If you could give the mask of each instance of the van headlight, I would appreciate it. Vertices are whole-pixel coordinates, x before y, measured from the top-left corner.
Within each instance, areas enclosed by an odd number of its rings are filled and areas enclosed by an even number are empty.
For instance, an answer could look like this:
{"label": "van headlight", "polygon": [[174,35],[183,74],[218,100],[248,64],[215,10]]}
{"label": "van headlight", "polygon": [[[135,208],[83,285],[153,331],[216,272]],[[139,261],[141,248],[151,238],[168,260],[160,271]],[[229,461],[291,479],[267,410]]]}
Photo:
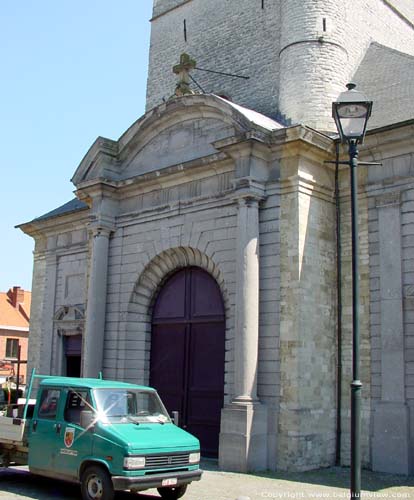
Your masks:
{"label": "van headlight", "polygon": [[194,452],[189,454],[189,463],[192,464],[198,463],[200,460],[200,452]]}
{"label": "van headlight", "polygon": [[130,470],[136,469],[140,469],[145,467],[145,456],[135,456],[137,457],[131,456],[129,456],[124,458],[124,468]]}

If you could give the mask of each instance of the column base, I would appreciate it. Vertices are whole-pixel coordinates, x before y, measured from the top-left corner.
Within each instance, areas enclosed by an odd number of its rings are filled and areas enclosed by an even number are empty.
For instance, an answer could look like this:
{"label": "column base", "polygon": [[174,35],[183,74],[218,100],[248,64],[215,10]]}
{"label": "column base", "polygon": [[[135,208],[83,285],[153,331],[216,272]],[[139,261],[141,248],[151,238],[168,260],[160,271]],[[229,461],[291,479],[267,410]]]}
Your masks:
{"label": "column base", "polygon": [[219,466],[221,470],[240,472],[247,472],[262,471],[267,469],[267,407],[259,403],[238,403],[234,402],[223,408],[221,415],[221,428],[219,446]]}
{"label": "column base", "polygon": [[410,441],[409,436],[409,408],[403,403],[381,402],[376,405],[373,418],[372,458],[372,467],[374,471],[406,475],[410,474],[409,446]]}

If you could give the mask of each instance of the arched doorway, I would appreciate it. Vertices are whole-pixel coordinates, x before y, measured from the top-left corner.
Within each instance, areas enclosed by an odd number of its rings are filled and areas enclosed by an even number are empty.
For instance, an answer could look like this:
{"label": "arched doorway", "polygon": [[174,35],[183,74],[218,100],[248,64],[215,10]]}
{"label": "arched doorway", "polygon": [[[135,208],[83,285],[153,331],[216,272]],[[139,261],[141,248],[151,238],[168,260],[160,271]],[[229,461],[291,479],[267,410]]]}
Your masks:
{"label": "arched doorway", "polygon": [[181,426],[199,438],[203,456],[218,456],[218,443],[220,427],[220,416],[223,405],[224,391],[225,323],[224,306],[220,290],[215,280],[205,271],[197,267],[188,267],[175,273],[166,281],[157,298],[153,309],[152,326],[150,370],[150,384],[158,390],[169,412],[178,411]]}

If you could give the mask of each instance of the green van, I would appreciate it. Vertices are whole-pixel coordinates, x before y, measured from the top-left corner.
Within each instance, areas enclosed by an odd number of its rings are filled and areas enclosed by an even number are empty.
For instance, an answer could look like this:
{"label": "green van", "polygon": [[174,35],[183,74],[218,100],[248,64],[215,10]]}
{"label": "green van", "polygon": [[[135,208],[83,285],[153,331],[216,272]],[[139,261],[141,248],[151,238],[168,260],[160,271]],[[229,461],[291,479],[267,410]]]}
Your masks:
{"label": "green van", "polygon": [[0,416],[0,445],[3,456],[3,465],[25,462],[24,457],[26,451],[29,470],[36,474],[80,483],[83,500],[112,500],[115,490],[126,490],[136,492],[155,487],[163,499],[174,500],[183,496],[189,483],[200,479],[202,472],[199,467],[200,451],[198,439],[173,424],[156,391],[148,387],[106,380],[58,377],[44,377],[40,383],[35,405],[31,408],[27,403],[25,408],[18,410],[20,417],[14,419],[13,425],[22,427],[15,437],[16,451],[15,457],[7,444],[14,435],[4,430],[10,418]]}

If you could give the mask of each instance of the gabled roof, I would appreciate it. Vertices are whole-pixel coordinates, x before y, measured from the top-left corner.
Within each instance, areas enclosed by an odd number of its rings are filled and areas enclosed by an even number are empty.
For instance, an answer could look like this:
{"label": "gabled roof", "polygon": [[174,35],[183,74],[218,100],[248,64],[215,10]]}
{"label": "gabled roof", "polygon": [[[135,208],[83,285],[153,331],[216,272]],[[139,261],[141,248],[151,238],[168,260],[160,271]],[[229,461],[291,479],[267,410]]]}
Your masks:
{"label": "gabled roof", "polygon": [[[276,130],[286,128],[283,124],[257,112],[234,103],[213,94],[195,94],[174,98],[150,110],[128,128],[116,142],[99,136],[84,157],[71,180],[78,187],[84,182],[98,177],[104,179],[116,181],[122,180],[128,163],[137,154],[149,145],[153,148],[158,160],[167,156],[156,153],[157,149],[153,142],[160,138],[163,133],[174,127],[178,130],[183,125],[191,120],[206,119],[214,119],[233,130],[232,134],[242,134],[254,131],[265,134],[270,134]],[[198,151],[199,158],[215,152],[214,148],[206,139],[205,143],[209,149],[193,149]],[[155,162],[153,158],[148,163],[152,167]],[[189,160],[180,158],[176,164]],[[160,165],[159,170],[167,167]]]}
{"label": "gabled roof", "polygon": [[414,118],[414,57],[374,42],[369,47],[360,65],[353,78],[358,87],[373,103],[372,115],[368,123],[368,128],[373,129],[409,120]]}
{"label": "gabled roof", "polygon": [[7,292],[0,292],[0,329],[20,330],[27,331],[29,327],[29,323],[31,302],[31,291],[22,290],[20,287],[14,287]]}

